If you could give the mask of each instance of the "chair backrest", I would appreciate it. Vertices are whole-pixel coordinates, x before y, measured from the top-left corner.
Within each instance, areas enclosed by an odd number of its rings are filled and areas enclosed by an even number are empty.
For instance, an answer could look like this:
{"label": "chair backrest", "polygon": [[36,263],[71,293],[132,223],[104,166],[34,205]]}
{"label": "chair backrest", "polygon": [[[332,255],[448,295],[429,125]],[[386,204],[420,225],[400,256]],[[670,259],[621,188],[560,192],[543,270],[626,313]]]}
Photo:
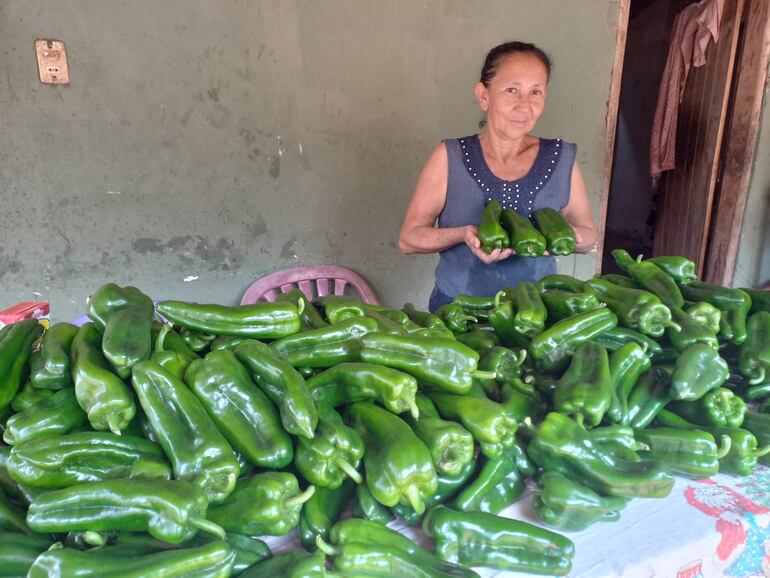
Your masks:
{"label": "chair backrest", "polygon": [[330,265],[294,268],[277,271],[259,279],[247,288],[241,300],[241,305],[256,303],[261,300],[273,302],[278,294],[287,292],[295,288],[299,288],[309,300],[319,296],[345,294],[346,288],[350,287],[364,303],[378,304],[378,300],[373,290],[365,279],[353,271],[345,267]]}

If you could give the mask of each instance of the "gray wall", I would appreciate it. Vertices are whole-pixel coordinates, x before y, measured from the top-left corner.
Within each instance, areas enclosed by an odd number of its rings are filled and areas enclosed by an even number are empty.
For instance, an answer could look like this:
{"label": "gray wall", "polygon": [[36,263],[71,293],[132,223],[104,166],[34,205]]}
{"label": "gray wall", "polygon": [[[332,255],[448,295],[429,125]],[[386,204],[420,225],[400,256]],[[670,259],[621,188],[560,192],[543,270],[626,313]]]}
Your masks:
{"label": "gray wall", "polygon": [[[597,216],[602,182],[605,115],[615,43],[617,0],[480,0],[476,1],[232,0],[3,0],[0,4],[0,106],[4,136],[0,148],[0,306],[31,299],[50,300],[56,321],[81,314],[86,297],[105,281],[136,285],[154,297],[234,303],[254,279],[279,268],[326,263],[350,266],[370,280],[385,303],[396,306],[410,300],[425,307],[436,256],[406,257],[397,252],[397,237],[403,214],[422,163],[440,138],[474,133],[480,116],[472,91],[486,49],[507,39],[539,42],[556,61],[548,107],[536,131],[542,136],[558,136],[579,144],[579,158]],[[44,86],[38,82],[33,44],[37,37],[64,40],[69,56],[71,85],[64,88]],[[562,259],[560,270],[586,277],[594,272],[594,256]]]}

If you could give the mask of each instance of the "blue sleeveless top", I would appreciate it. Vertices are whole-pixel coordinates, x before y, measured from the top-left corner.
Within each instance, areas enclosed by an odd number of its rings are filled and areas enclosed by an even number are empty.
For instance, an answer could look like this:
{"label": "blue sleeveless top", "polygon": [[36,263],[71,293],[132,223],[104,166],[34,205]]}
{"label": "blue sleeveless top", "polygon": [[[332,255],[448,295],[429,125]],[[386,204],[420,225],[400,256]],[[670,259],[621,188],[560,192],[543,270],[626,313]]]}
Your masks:
{"label": "blue sleeveless top", "polygon": [[[448,179],[445,206],[438,219],[438,227],[455,227],[479,223],[485,204],[495,198],[505,208],[509,208],[529,217],[538,209],[548,207],[561,211],[569,201],[572,171],[576,156],[576,145],[557,139],[541,139],[536,159],[530,171],[520,179],[507,182],[493,175],[484,158],[477,134],[466,138],[444,140],[448,156]],[[545,275],[557,272],[555,257],[528,258],[515,256],[486,265],[463,243],[439,253],[439,261],[435,274],[434,296],[438,293],[448,301],[458,294],[489,296],[504,288],[513,286],[522,281],[535,281]]]}

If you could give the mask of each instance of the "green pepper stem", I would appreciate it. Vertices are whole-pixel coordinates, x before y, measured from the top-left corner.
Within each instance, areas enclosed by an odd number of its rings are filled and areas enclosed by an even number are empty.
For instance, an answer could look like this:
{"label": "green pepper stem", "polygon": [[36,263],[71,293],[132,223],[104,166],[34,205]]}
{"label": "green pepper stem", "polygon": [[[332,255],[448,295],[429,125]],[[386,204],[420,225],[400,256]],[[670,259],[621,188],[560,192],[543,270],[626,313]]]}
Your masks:
{"label": "green pepper stem", "polygon": [[155,348],[156,351],[164,351],[164,342],[167,335],[170,331],[172,327],[170,323],[164,323],[156,339]]}
{"label": "green pepper stem", "polygon": [[770,444],[767,445],[754,451],[749,453],[748,455],[752,457],[760,457],[770,453]]}
{"label": "green pepper stem", "polygon": [[762,383],[765,379],[766,375],[766,371],[765,367],[761,367],[757,369],[759,370],[759,372],[756,377],[749,380],[749,384],[753,385],[757,385]]}
{"label": "green pepper stem", "polygon": [[87,531],[83,533],[83,538],[86,543],[92,546],[102,546],[106,544],[106,539],[103,535],[98,532],[94,531]]}
{"label": "green pepper stem", "polygon": [[469,315],[462,315],[457,318],[458,323],[459,322],[465,322],[470,321],[474,322],[474,323],[478,321],[476,317]]}
{"label": "green pepper stem", "polygon": [[222,527],[215,523],[205,519],[201,518],[190,518],[190,524],[194,527],[205,532],[215,535],[224,541],[226,535],[225,531]]}
{"label": "green pepper stem", "polygon": [[535,382],[536,382],[536,378],[533,374],[529,374],[524,377],[522,381],[527,384],[531,384]]}
{"label": "green pepper stem", "polygon": [[496,293],[494,300],[495,306],[495,307],[499,307],[502,295],[504,295],[504,291],[502,290],[501,290]]}
{"label": "green pepper stem", "polygon": [[419,419],[420,412],[415,400],[411,397],[406,400],[408,407],[409,405],[409,410],[410,414],[415,420]]}
{"label": "green pepper stem", "polygon": [[717,459],[721,459],[725,457],[729,452],[731,448],[732,443],[732,439],[727,435],[721,435],[721,442],[720,446],[717,451],[716,455]]}
{"label": "green pepper stem", "polygon": [[516,366],[520,366],[523,364],[527,357],[527,350],[523,348],[519,350],[519,354],[516,357]]}
{"label": "green pepper stem", "polygon": [[339,457],[334,461],[340,469],[350,478],[357,484],[362,484],[363,479],[359,472],[346,460],[343,458]]}
{"label": "green pepper stem", "polygon": [[425,511],[425,506],[421,496],[419,488],[414,484],[410,484],[404,489],[404,493],[412,507],[418,514],[422,515]]}
{"label": "green pepper stem", "polygon": [[317,548],[327,556],[335,556],[337,553],[337,549],[325,541],[320,534],[317,535],[315,540]]}
{"label": "green pepper stem", "polygon": [[315,485],[310,485],[302,492],[289,498],[284,501],[284,508],[292,508],[298,506],[300,506],[306,502],[312,497],[315,492]]}
{"label": "green pepper stem", "polygon": [[680,324],[677,323],[672,320],[667,320],[669,321],[660,321],[659,324],[663,326],[668,327],[670,328],[676,332],[681,332],[682,328]]}
{"label": "green pepper stem", "polygon": [[298,313],[300,316],[304,312],[305,306],[305,299],[301,299],[297,301],[297,307]]}
{"label": "green pepper stem", "polygon": [[575,421],[581,428],[585,429],[584,426],[584,418],[585,416],[581,413],[579,413],[574,416]]}
{"label": "green pepper stem", "polygon": [[116,412],[111,412],[104,418],[109,430],[116,435],[121,436],[121,431],[119,427],[119,424],[121,420],[120,415]]}
{"label": "green pepper stem", "polygon": [[476,370],[471,374],[473,378],[484,380],[490,380],[495,378],[497,374],[493,371],[488,371]]}

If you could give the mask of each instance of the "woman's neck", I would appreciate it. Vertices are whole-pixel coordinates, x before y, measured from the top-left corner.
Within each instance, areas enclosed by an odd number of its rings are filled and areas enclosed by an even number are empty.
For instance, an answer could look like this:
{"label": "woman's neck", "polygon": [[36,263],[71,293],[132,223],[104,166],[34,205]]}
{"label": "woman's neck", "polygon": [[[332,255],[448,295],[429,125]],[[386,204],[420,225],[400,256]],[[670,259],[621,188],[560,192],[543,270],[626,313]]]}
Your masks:
{"label": "woman's neck", "polygon": [[523,152],[531,147],[533,143],[530,136],[525,134],[520,137],[514,138],[501,138],[493,132],[487,127],[479,136],[479,140],[484,154],[487,159],[500,162],[504,164],[508,161],[517,159]]}

